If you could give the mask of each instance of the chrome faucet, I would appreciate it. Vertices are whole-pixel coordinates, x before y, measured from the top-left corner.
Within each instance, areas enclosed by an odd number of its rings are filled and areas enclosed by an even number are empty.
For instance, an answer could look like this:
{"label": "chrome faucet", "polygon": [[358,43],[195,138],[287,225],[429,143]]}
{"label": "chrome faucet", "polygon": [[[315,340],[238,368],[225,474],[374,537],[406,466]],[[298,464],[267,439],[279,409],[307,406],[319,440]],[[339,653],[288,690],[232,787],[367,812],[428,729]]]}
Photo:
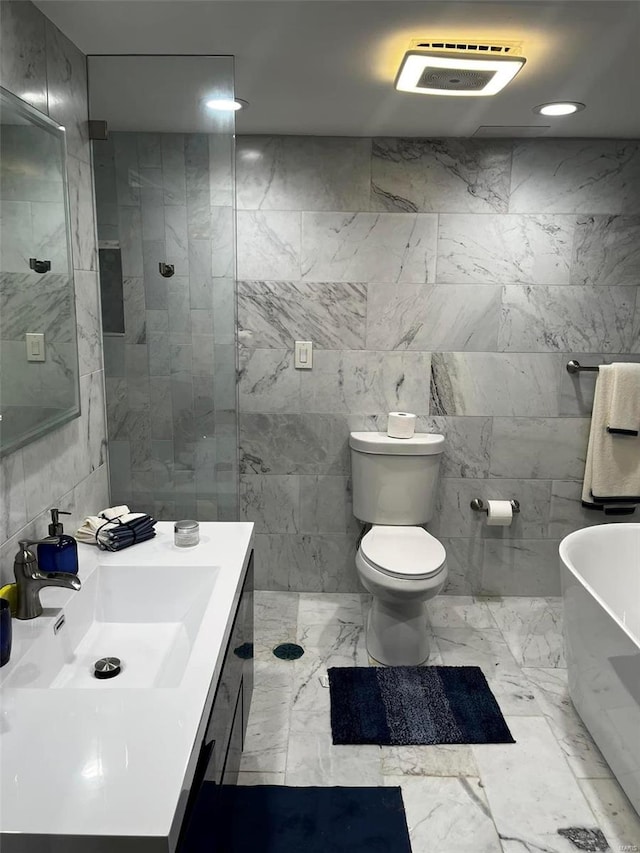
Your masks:
{"label": "chrome faucet", "polygon": [[45,539],[30,541],[25,540],[19,542],[19,549],[14,561],[14,571],[17,587],[18,600],[16,618],[23,620],[32,619],[42,614],[43,608],[39,598],[41,589],[48,586],[67,588],[78,591],[81,587],[81,582],[76,575],[65,572],[41,572],[34,552],[30,550],[31,546],[41,544],[51,544],[60,540],[56,536]]}

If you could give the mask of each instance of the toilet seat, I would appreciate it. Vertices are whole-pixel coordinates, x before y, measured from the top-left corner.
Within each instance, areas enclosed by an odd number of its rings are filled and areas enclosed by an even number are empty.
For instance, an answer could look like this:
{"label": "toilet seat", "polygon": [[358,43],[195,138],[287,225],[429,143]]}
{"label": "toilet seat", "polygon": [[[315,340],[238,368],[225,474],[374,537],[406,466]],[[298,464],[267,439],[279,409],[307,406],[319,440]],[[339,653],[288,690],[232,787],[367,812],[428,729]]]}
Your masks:
{"label": "toilet seat", "polygon": [[362,539],[360,545],[360,553],[373,568],[388,576],[409,580],[427,579],[441,571],[446,561],[446,552],[442,544],[424,529],[416,526],[388,526],[380,525],[372,528]]}

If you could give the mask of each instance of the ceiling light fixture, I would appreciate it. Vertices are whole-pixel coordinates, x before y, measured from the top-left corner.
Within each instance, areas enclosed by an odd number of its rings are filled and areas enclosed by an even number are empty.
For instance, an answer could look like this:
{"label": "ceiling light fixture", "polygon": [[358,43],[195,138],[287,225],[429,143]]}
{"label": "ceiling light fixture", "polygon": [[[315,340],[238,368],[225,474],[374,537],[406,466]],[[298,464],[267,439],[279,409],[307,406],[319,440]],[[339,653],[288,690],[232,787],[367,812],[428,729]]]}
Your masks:
{"label": "ceiling light fixture", "polygon": [[210,99],[205,101],[205,106],[209,109],[214,111],[233,112],[247,108],[249,105],[247,101],[237,98],[233,99]]}
{"label": "ceiling light fixture", "polygon": [[585,109],[585,104],[578,102],[552,102],[539,105],[533,108],[532,112],[547,116],[563,116],[570,115]]}
{"label": "ceiling light fixture", "polygon": [[487,54],[470,56],[461,52],[416,51],[411,49],[405,54],[395,82],[396,89],[405,92],[447,96],[491,96],[497,94],[511,81],[527,61],[521,57],[499,55],[487,57]]}

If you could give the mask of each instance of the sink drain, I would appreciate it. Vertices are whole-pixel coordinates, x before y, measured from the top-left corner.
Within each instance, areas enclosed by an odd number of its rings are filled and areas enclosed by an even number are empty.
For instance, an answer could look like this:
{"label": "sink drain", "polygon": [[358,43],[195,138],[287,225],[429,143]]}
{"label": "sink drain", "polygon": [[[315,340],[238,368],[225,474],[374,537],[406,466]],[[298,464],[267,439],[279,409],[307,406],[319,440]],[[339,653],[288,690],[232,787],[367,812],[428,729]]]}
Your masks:
{"label": "sink drain", "polygon": [[104,657],[95,662],[94,667],[94,676],[98,679],[108,679],[117,676],[121,670],[121,662],[119,658],[115,657]]}

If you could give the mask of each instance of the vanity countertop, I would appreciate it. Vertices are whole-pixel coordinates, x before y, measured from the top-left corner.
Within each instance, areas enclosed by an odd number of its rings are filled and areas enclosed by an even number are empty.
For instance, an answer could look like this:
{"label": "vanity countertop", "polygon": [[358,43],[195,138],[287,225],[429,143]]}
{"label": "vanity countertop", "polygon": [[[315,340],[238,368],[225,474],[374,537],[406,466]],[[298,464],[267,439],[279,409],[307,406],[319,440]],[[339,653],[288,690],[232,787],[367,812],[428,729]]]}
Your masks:
{"label": "vanity countertop", "polygon": [[13,647],[11,661],[0,670],[0,848],[7,853],[43,850],[62,853],[117,851],[121,853],[151,853],[174,850],[186,799],[185,780],[190,781],[213,694],[209,687],[218,680],[253,540],[253,523],[200,523],[200,545],[181,549],[173,544],[173,522],[159,522],[155,539],[114,554],[79,544],[79,577],[85,585],[100,566],[121,567],[126,584],[126,566],[175,567],[175,584],[180,584],[180,570],[189,567],[217,567],[215,581],[187,667],[173,686],[141,688],[120,686],[114,690],[110,681],[99,682],[90,689],[64,689],[11,686],[35,641],[50,633],[74,595],[83,594],[49,587],[41,592],[44,614],[26,623],[13,619]]}

